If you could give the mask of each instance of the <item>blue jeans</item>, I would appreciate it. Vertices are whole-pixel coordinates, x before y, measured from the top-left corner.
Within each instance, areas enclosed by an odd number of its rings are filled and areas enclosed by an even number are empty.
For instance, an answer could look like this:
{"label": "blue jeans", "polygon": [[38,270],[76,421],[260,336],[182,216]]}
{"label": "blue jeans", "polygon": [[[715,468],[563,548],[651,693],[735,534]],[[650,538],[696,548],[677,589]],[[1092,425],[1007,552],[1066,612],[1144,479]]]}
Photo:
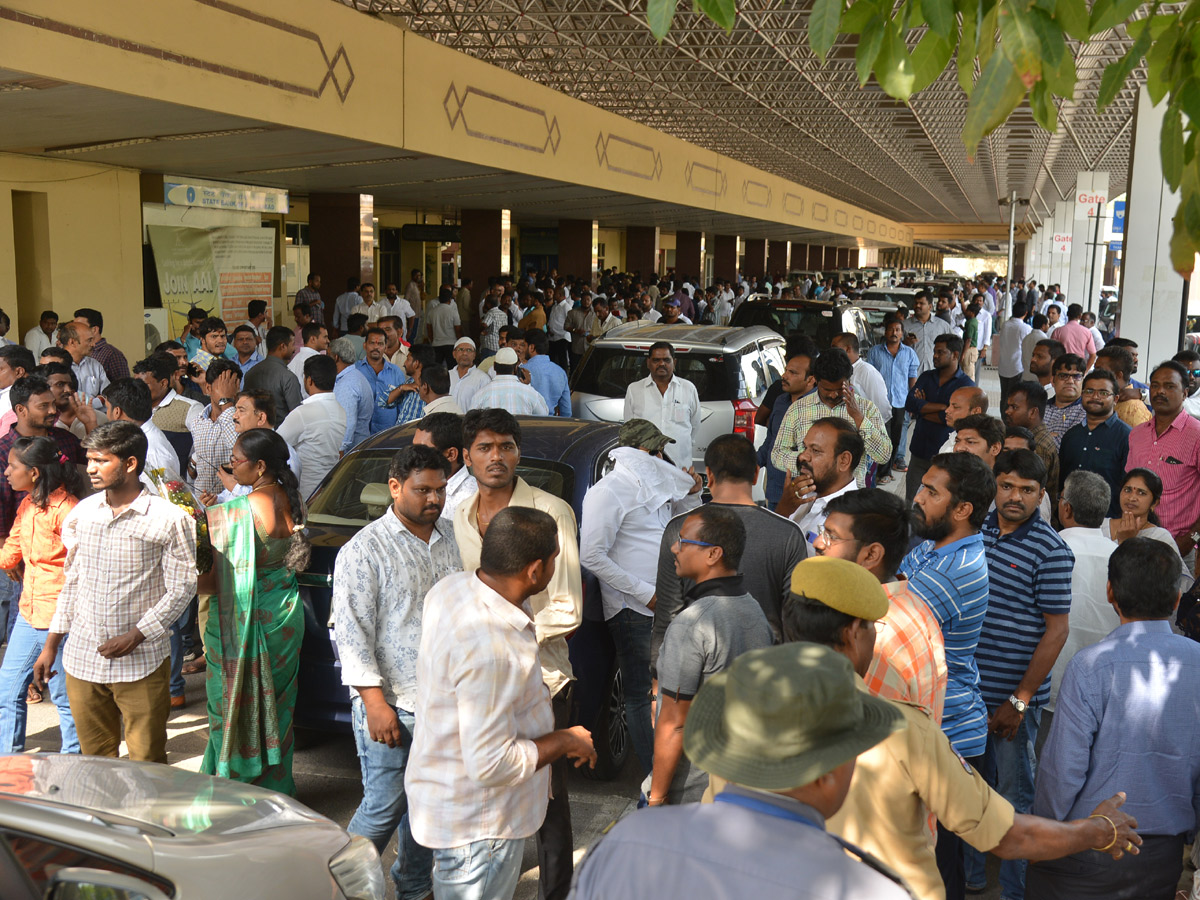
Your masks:
{"label": "blue jeans", "polygon": [[176,621],[170,626],[169,633],[170,658],[171,662],[169,691],[172,697],[180,697],[184,696],[186,684],[182,671],[184,663],[183,658],[186,652],[185,643],[185,637],[191,627],[195,606],[193,600]]}
{"label": "blue jeans", "polygon": [[908,447],[907,446],[908,435],[912,421],[912,415],[906,411],[903,414],[903,423],[898,444],[894,449],[893,459],[893,463],[903,464]]}
{"label": "blue jeans", "polygon": [[486,839],[462,847],[433,850],[433,888],[435,900],[511,900],[519,879],[525,839]]}
{"label": "blue jeans", "polygon": [[650,773],[652,768],[654,742],[651,718],[651,690],[650,661],[653,618],[626,608],[606,621],[615,645],[617,658],[622,678],[627,722],[633,747],[642,767],[644,776]]}
{"label": "blue jeans", "polygon": [[9,578],[6,573],[0,573],[0,645],[12,635],[19,614],[18,607],[22,584],[20,580],[14,581]]}
{"label": "blue jeans", "polygon": [[[1039,729],[1041,708],[1028,707],[1013,741],[1000,740],[989,734],[982,773],[987,781],[1004,797],[1012,803],[1018,814],[1029,814],[1033,798],[1036,763],[1034,748]],[[999,880],[1002,900],[1024,900],[1026,860],[1001,860]],[[964,844],[966,883],[969,887],[986,885],[985,854]]]}
{"label": "blue jeans", "polygon": [[[26,731],[27,707],[27,691],[32,680],[34,663],[44,647],[49,630],[33,628],[19,611],[14,609],[16,617],[3,662],[0,666],[0,753],[20,752],[24,750]],[[80,747],[67,695],[62,657],[66,639],[60,644],[54,667],[56,674],[49,681],[49,692],[59,714],[62,753],[80,753]]]}
{"label": "blue jeans", "polygon": [[431,852],[413,839],[409,825],[404,778],[414,725],[413,713],[395,707],[403,739],[402,746],[391,748],[370,738],[364,703],[356,694],[352,700],[352,724],[363,781],[363,798],[347,829],[350,833],[363,836],[372,841],[381,855],[395,832],[397,836],[397,858],[391,871],[398,900],[426,897],[431,889]]}

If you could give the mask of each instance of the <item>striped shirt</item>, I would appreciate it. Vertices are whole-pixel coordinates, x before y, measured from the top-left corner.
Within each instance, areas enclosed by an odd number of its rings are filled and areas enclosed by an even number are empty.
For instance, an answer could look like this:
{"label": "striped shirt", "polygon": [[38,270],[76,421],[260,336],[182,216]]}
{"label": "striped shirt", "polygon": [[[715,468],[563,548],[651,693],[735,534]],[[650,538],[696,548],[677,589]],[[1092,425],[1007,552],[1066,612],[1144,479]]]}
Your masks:
{"label": "striped shirt", "polygon": [[1181,410],[1164,434],[1158,435],[1154,418],[1132,429],[1129,436],[1128,470],[1139,467],[1149,468],[1163,480],[1163,494],[1156,511],[1163,527],[1174,536],[1188,530],[1200,515],[1200,422]]}
{"label": "striped shirt", "polygon": [[[984,521],[981,532],[988,559],[989,600],[976,654],[983,697],[990,710],[1006,702],[1020,684],[1035,650],[1045,631],[1045,615],[1069,614],[1074,554],[1058,534],[1036,513],[1009,535],[1000,535],[997,513],[994,509]],[[1049,700],[1051,678],[1048,674],[1031,699],[1030,705],[1041,706]]]}
{"label": "striped shirt", "polygon": [[928,539],[908,553],[900,567],[900,573],[907,577],[911,591],[925,601],[941,626],[947,670],[947,682],[942,728],[958,753],[965,757],[981,756],[985,751],[987,715],[980,689],[975,656],[981,628],[988,607],[988,571],[982,538],[976,533],[937,549]]}
{"label": "striped shirt", "polygon": [[881,619],[882,629],[877,636],[874,655],[864,680],[871,694],[887,699],[919,705],[938,725],[942,722],[948,678],[944,643],[939,622],[925,602],[915,594],[907,582],[897,581],[882,585],[889,599],[889,612]]}
{"label": "striped shirt", "polygon": [[1052,400],[1047,404],[1043,418],[1044,427],[1050,432],[1054,439],[1056,447],[1060,446],[1062,438],[1066,432],[1076,425],[1086,422],[1086,412],[1082,406],[1081,399],[1077,399],[1066,406],[1059,406]]}

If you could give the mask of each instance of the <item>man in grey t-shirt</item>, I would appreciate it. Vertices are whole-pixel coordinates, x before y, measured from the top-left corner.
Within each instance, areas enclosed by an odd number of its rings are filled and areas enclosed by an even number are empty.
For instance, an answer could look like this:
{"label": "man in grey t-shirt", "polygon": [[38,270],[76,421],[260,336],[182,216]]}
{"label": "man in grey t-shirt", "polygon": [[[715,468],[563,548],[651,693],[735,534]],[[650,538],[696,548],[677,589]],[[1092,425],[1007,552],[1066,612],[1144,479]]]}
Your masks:
{"label": "man in grey t-shirt", "polygon": [[658,660],[659,700],[654,740],[653,769],[644,788],[650,805],[699,801],[708,785],[708,774],[692,766],[682,752],[683,730],[691,703],[704,681],[727,668],[741,653],[772,645],[773,633],[757,601],[743,589],[742,577],[736,574],[746,542],[746,529],[735,512],[709,504],[688,515],[672,548],[678,574],[695,582],[687,597],[687,605],[667,628]]}

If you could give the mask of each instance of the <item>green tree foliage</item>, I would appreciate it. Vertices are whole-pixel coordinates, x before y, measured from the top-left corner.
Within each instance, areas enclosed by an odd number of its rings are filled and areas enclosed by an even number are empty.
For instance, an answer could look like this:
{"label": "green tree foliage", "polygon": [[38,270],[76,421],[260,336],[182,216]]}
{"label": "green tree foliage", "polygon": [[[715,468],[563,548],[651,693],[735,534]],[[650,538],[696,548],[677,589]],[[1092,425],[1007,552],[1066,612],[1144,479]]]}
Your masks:
{"label": "green tree foliage", "polygon": [[[1026,98],[1038,125],[1053,133],[1057,127],[1057,99],[1073,100],[1076,83],[1075,53],[1068,40],[1081,44],[1113,28],[1123,27],[1134,43],[1122,58],[1104,71],[1097,100],[1099,111],[1110,105],[1143,58],[1147,68],[1147,89],[1153,104],[1168,102],[1160,140],[1164,175],[1171,188],[1182,192],[1170,248],[1175,269],[1187,278],[1200,248],[1200,156],[1196,148],[1200,119],[1200,0],[1191,0],[1169,13],[1160,12],[1160,2],[1153,2],[1146,17],[1130,21],[1144,0],[1094,0],[1089,10],[1087,0],[904,0],[898,6],[890,0],[814,0],[809,19],[808,41],[814,53],[823,62],[840,35],[857,35],[856,68],[861,85],[873,76],[885,93],[904,102],[933,82],[953,62],[960,87],[970,97],[961,138],[972,159],[981,140],[1001,125]],[[658,41],[669,32],[679,0],[647,0],[648,25]],[[736,0],[694,0],[695,8],[728,32],[736,25]],[[908,40],[914,29],[923,29],[911,50]]]}

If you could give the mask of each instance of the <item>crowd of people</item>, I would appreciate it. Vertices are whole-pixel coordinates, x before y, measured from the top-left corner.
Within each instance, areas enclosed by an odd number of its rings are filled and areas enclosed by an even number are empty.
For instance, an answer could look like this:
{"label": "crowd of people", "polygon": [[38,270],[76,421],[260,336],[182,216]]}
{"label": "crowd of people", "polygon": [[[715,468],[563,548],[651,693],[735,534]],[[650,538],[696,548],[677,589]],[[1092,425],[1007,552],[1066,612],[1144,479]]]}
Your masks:
{"label": "crowd of people", "polygon": [[[412,444],[396,453],[386,475],[391,504],[338,551],[332,582],[333,635],[350,701],[364,794],[348,830],[398,852],[392,872],[398,898],[512,897],[526,839],[536,843],[542,897],[658,896],[665,876],[676,894],[789,896],[803,882],[814,897],[961,897],[987,888],[986,853],[998,857],[1004,898],[1173,897],[1200,808],[1200,589],[1193,585],[1200,518],[1200,355],[1185,350],[1138,381],[1137,345],[1096,332],[1053,286],[977,281],[898,311],[869,352],[848,332],[822,348],[800,335],[787,338],[786,369],[760,405],[761,449],[736,432],[694,448],[703,410],[668,341],[648,348],[645,377],[628,385],[616,448],[576,514],[568,502],[521,479],[522,416],[571,416],[568,375],[594,340],[624,321],[727,323],[734,307],[761,293],[842,296],[858,285],[648,281],[606,270],[594,285],[554,273],[427,293],[417,270],[403,293],[354,280],[326,306],[316,274],[295,298],[295,326],[271,325],[265,304],[252,303],[235,329],[203,309],[189,310],[186,331],[134,364],[104,339],[101,313],[81,308],[68,323],[47,312],[22,345],[0,345],[0,569],[7,647],[0,670],[0,753],[24,750],[27,705],[47,695],[58,711],[63,751],[167,763],[167,717],[188,702],[184,674],[206,670],[207,743],[201,771],[294,794],[294,725],[304,614],[297,579],[309,560],[306,501],[343,455],[377,432],[415,422]],[[639,803],[575,868],[568,769],[597,762],[590,733],[572,722],[574,675],[566,641],[582,624],[585,572],[593,576],[621,675],[631,747],[642,778]],[[982,357],[1000,373],[999,398],[979,387]]]}

